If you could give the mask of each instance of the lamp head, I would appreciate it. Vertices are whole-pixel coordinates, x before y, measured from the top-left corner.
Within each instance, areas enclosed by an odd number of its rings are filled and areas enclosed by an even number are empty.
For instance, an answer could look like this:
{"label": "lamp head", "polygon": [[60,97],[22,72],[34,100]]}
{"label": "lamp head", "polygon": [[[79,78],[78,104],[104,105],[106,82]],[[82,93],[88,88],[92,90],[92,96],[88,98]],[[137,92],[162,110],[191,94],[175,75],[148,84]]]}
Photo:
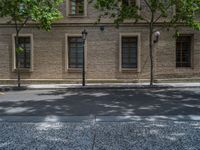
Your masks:
{"label": "lamp head", "polygon": [[155,32],[155,37],[159,37],[158,38],[160,37],[160,32],[158,31]]}
{"label": "lamp head", "polygon": [[159,41],[160,35],[161,35],[159,31],[156,31],[154,34],[155,38],[154,43],[157,43]]}
{"label": "lamp head", "polygon": [[86,40],[87,34],[88,34],[85,28],[84,31],[82,33],[82,39],[85,40]]}

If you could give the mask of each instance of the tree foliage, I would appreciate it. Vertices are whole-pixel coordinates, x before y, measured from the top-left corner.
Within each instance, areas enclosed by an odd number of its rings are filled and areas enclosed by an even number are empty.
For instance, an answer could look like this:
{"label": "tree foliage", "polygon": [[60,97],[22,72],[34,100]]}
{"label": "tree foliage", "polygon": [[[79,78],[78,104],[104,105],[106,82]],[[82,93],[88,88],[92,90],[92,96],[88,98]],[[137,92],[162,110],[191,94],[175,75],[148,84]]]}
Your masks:
{"label": "tree foliage", "polygon": [[25,24],[29,21],[38,23],[40,27],[41,28],[47,30],[47,31],[51,29],[51,24],[56,20],[61,18],[62,16],[58,8],[58,7],[63,0],[1,0],[0,3],[0,17],[6,17],[10,18],[10,22],[8,23],[15,23],[17,26],[18,30],[21,30]]}
{"label": "tree foliage", "polygon": [[[102,12],[100,16],[99,17],[99,22],[101,18],[105,16],[109,16],[110,18],[114,18],[115,23],[118,25],[128,19],[130,20],[134,20],[135,22],[142,21],[148,23],[156,23],[162,20],[162,22],[168,25],[173,26],[177,25],[179,23],[186,25],[195,29],[200,30],[200,24],[198,19],[200,12],[200,0],[141,0],[141,2],[144,2],[145,6],[139,7],[141,6],[135,5],[123,5],[123,0],[96,0],[95,4],[95,8],[101,11]],[[140,12],[146,12],[144,13],[138,13]],[[153,16],[153,21],[152,19]]]}

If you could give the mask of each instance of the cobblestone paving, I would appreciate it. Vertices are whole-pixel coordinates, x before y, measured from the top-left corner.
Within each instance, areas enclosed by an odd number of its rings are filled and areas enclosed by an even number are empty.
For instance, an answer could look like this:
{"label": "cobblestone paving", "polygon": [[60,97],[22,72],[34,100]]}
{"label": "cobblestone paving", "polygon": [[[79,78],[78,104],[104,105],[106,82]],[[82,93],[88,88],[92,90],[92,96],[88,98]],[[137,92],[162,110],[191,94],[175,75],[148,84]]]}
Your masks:
{"label": "cobblestone paving", "polygon": [[66,123],[68,122],[58,123],[46,122],[40,123],[4,122],[0,122],[0,150],[22,150],[26,149],[35,150],[78,150],[146,150],[200,150],[200,121],[154,121],[140,120],[142,121],[122,122],[100,122]]}

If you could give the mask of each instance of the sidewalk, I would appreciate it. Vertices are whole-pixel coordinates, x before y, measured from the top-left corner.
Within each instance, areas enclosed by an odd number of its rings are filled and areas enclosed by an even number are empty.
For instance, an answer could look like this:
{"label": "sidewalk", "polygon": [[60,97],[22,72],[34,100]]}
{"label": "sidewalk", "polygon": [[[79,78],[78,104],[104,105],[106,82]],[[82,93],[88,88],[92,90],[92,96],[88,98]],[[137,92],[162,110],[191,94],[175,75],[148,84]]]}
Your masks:
{"label": "sidewalk", "polygon": [[[149,87],[149,83],[100,83],[98,84],[88,84],[84,87],[80,84],[38,84],[22,85],[22,90],[33,90],[48,89],[46,90],[53,89],[120,89],[129,88],[127,89],[133,88],[200,88],[200,83],[155,83],[153,87]],[[16,85],[0,85],[0,91],[6,91],[13,90],[17,90]]]}

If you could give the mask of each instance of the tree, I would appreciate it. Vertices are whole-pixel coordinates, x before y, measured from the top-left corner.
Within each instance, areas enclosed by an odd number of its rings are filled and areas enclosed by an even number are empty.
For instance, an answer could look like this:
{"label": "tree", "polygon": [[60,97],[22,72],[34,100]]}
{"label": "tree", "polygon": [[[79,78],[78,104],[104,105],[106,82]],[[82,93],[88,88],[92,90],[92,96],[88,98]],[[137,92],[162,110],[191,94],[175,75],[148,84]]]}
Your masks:
{"label": "tree", "polygon": [[[135,23],[142,22],[147,24],[149,29],[149,44],[150,64],[151,68],[150,75],[150,86],[153,86],[154,78],[154,54],[153,56],[154,48],[153,46],[156,41],[154,41],[154,33],[158,32],[157,25],[159,23],[161,23],[163,29],[168,29],[171,27],[176,28],[177,32],[180,25],[190,27],[197,30],[200,30],[200,23],[197,18],[200,12],[200,0],[141,0],[146,6],[138,6],[130,0],[96,0],[95,4],[95,8],[102,12],[98,18],[98,22],[100,22],[102,17],[107,16],[114,19],[114,23],[118,26],[117,27],[127,19],[134,20]],[[176,10],[175,12],[174,14],[174,10]]]}
{"label": "tree", "polygon": [[59,11],[58,7],[63,0],[1,0],[0,3],[0,17],[8,18],[9,19],[8,23],[14,25],[16,32],[15,44],[16,48],[16,53],[17,57],[16,58],[17,66],[18,86],[19,88],[21,85],[20,68],[19,59],[20,59],[19,55],[23,52],[23,48],[20,47],[19,43],[19,39],[20,33],[23,28],[30,23],[34,23],[39,26],[38,27],[47,31],[50,31],[51,27],[51,24],[56,20],[62,18],[61,12]]}

